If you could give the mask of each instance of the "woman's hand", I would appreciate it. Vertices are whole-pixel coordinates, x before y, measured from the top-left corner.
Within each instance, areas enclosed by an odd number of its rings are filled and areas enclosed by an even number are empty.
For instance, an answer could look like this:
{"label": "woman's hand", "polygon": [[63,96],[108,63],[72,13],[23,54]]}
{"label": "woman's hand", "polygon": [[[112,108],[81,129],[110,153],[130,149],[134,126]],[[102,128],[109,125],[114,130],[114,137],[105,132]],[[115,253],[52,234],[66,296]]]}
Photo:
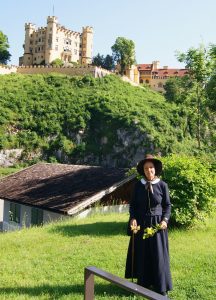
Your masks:
{"label": "woman's hand", "polygon": [[130,224],[130,226],[137,227],[137,223],[136,219],[131,219]]}
{"label": "woman's hand", "polygon": [[163,230],[167,229],[167,222],[165,221],[161,221],[160,224],[161,229]]}

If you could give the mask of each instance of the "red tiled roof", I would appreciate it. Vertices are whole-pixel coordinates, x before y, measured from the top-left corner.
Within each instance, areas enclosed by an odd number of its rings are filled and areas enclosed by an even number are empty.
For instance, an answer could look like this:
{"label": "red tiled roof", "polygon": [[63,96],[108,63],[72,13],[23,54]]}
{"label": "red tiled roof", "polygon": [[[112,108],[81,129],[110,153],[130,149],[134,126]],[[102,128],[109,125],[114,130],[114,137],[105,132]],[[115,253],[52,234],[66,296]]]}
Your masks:
{"label": "red tiled roof", "polygon": [[153,66],[153,64],[139,64],[137,65],[138,69],[138,70],[143,71],[147,71],[152,70]]}
{"label": "red tiled roof", "polygon": [[186,69],[165,69],[161,68],[163,69],[157,69],[153,71],[152,70],[152,75],[156,75],[160,77],[165,76],[172,76],[170,77],[175,76],[182,77],[188,74],[188,70]]}

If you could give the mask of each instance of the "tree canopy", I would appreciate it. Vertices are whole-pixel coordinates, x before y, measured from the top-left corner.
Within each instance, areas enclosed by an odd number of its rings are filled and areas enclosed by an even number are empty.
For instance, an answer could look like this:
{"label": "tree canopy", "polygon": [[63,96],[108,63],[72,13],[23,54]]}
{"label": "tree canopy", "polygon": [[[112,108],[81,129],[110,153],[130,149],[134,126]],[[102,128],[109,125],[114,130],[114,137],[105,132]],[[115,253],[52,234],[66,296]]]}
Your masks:
{"label": "tree canopy", "polygon": [[8,39],[6,35],[1,31],[0,32],[0,63],[4,64],[8,64],[7,63],[10,59],[11,55],[8,50],[9,46]]}
{"label": "tree canopy", "polygon": [[115,66],[113,57],[110,55],[106,55],[105,57],[102,55],[98,53],[97,55],[93,57],[92,65],[93,64],[95,66],[99,66],[105,69],[109,70],[113,70]]}
{"label": "tree canopy", "polygon": [[191,136],[196,137],[198,149],[204,148],[207,151],[212,151],[215,143],[215,113],[214,109],[215,105],[215,97],[214,80],[215,60],[216,54],[215,46],[207,47],[201,46],[197,48],[191,48],[185,53],[178,53],[177,56],[180,62],[184,62],[188,70],[188,74],[181,78],[170,78],[166,83],[164,87],[165,89],[165,96],[168,101],[176,103],[178,105],[184,120],[184,132],[185,136],[188,132]]}
{"label": "tree canopy", "polygon": [[133,41],[125,38],[123,37],[118,37],[115,42],[115,43],[111,48],[113,53],[113,57],[116,63],[120,65],[120,71],[121,75],[123,75],[127,67],[131,67],[135,62],[135,45]]}

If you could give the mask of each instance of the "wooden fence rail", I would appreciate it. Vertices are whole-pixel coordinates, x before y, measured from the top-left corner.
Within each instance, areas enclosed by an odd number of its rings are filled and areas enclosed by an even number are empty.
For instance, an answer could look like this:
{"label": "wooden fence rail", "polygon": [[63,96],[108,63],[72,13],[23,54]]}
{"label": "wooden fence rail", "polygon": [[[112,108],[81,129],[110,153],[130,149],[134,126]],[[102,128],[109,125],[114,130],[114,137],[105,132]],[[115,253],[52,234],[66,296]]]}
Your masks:
{"label": "wooden fence rail", "polygon": [[128,281],[124,279],[112,274],[97,268],[93,266],[89,266],[84,269],[84,275],[85,291],[84,300],[93,300],[94,298],[94,275],[95,275],[104,279],[118,286],[135,294],[142,296],[147,299],[156,300],[168,300],[168,298],[150,290]]}

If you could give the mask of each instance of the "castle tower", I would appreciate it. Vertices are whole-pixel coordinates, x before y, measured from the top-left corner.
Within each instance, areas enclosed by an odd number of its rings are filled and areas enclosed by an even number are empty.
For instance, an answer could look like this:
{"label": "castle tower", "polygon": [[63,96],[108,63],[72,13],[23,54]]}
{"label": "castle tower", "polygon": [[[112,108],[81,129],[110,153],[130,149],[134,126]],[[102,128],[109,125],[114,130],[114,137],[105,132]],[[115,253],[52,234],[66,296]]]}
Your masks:
{"label": "castle tower", "polygon": [[159,69],[160,62],[158,61],[154,61],[152,62],[153,66],[153,70]]}
{"label": "castle tower", "polygon": [[53,16],[52,17],[48,16],[47,21],[46,35],[45,42],[45,64],[48,64],[57,58],[58,58],[58,56],[55,50],[56,37],[57,31],[57,25],[58,21],[57,17]]}
{"label": "castle tower", "polygon": [[81,63],[84,64],[90,64],[92,63],[92,59],[93,53],[92,55],[93,47],[93,28],[89,26],[85,27],[83,27],[82,32],[82,48]]}
{"label": "castle tower", "polygon": [[24,50],[23,60],[22,62],[23,64],[28,66],[33,64],[33,46],[32,39],[31,39],[36,29],[35,25],[34,25],[31,23],[25,23],[25,41],[23,46]]}

